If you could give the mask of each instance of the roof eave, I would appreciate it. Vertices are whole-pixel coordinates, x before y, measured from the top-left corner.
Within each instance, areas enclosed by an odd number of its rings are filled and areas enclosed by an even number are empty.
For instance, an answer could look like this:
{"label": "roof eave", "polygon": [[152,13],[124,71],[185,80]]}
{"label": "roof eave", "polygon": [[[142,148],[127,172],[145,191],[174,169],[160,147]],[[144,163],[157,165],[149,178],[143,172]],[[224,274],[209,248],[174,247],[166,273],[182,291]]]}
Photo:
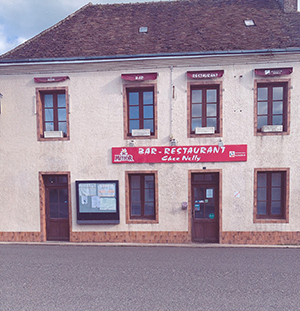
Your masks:
{"label": "roof eave", "polygon": [[186,52],[182,53],[168,53],[146,54],[124,55],[91,56],[87,57],[76,57],[54,58],[44,58],[22,59],[0,59],[0,65],[27,64],[48,63],[71,63],[98,62],[121,61],[127,60],[150,59],[154,59],[183,58],[208,57],[239,55],[264,54],[275,54],[296,53],[300,52],[300,47],[290,47],[292,48],[274,49],[268,49],[246,50],[237,50],[215,51]]}

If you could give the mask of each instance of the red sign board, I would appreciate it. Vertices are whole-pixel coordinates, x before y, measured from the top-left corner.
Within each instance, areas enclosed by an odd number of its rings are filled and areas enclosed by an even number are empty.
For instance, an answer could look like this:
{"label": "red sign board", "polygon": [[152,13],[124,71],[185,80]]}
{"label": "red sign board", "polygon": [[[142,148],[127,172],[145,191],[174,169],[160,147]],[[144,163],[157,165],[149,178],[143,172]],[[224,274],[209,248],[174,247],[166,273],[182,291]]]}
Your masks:
{"label": "red sign board", "polygon": [[169,146],[163,147],[159,146],[149,147],[122,147],[112,148],[112,163],[175,163],[220,162],[228,162],[247,161],[247,145],[225,145],[221,147],[217,145],[207,145],[203,146]]}
{"label": "red sign board", "polygon": [[223,76],[224,72],[224,70],[219,70],[215,71],[191,71],[187,72],[187,77],[191,79],[206,79],[219,78]]}
{"label": "red sign board", "polygon": [[273,76],[288,75],[292,73],[293,72],[293,68],[291,67],[289,68],[281,68],[263,69],[255,69],[255,74],[259,76]]}
{"label": "red sign board", "polygon": [[157,73],[142,73],[138,74],[122,74],[121,77],[122,79],[130,81],[139,81],[152,80],[156,80],[157,76]]}
{"label": "red sign board", "polygon": [[59,77],[35,77],[34,80],[36,83],[42,83],[57,82],[61,82],[66,80],[70,78],[67,76],[61,76]]}

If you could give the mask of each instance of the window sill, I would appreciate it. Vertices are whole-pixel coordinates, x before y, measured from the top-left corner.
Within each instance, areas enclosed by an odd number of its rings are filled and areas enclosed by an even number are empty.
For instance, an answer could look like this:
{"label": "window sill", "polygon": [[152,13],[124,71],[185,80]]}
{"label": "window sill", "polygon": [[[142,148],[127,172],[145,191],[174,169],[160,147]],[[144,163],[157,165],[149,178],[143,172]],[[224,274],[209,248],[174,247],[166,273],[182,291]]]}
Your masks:
{"label": "window sill", "polygon": [[254,218],[254,223],[276,223],[274,224],[279,223],[286,223],[290,222],[286,219],[280,218],[256,218],[255,220]]}
{"label": "window sill", "polygon": [[130,224],[158,224],[158,220],[154,219],[153,220],[149,219],[130,219],[125,223]]}
{"label": "window sill", "polygon": [[70,137],[66,137],[56,138],[58,137],[52,138],[48,138],[40,137],[39,136],[38,141],[66,141],[70,140]]}

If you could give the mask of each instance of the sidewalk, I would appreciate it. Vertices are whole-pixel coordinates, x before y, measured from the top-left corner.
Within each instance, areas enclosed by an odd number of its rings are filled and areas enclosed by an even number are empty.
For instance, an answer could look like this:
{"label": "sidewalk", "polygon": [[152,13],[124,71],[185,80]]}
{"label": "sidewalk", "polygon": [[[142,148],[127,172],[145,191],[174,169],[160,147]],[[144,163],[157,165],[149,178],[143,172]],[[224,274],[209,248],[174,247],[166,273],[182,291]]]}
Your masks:
{"label": "sidewalk", "polygon": [[204,243],[176,244],[170,244],[156,243],[158,244],[150,243],[110,243],[88,242],[75,242],[53,241],[48,241],[44,242],[0,242],[0,245],[41,245],[46,246],[44,245],[53,246],[90,246],[113,247],[179,247],[184,248],[182,247],[191,248],[287,248],[291,248],[300,249],[300,245],[264,245],[242,244],[232,244]]}

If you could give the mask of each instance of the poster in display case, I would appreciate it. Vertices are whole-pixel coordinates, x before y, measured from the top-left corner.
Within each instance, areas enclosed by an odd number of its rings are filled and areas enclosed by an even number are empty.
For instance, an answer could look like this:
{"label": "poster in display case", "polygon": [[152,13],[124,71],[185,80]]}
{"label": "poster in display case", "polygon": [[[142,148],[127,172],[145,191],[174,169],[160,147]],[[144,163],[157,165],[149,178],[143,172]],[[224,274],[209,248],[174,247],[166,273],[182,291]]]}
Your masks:
{"label": "poster in display case", "polygon": [[119,223],[119,204],[118,181],[114,180],[100,180],[94,181],[88,180],[90,181],[76,181],[76,189],[77,211],[77,224],[115,224]]}

